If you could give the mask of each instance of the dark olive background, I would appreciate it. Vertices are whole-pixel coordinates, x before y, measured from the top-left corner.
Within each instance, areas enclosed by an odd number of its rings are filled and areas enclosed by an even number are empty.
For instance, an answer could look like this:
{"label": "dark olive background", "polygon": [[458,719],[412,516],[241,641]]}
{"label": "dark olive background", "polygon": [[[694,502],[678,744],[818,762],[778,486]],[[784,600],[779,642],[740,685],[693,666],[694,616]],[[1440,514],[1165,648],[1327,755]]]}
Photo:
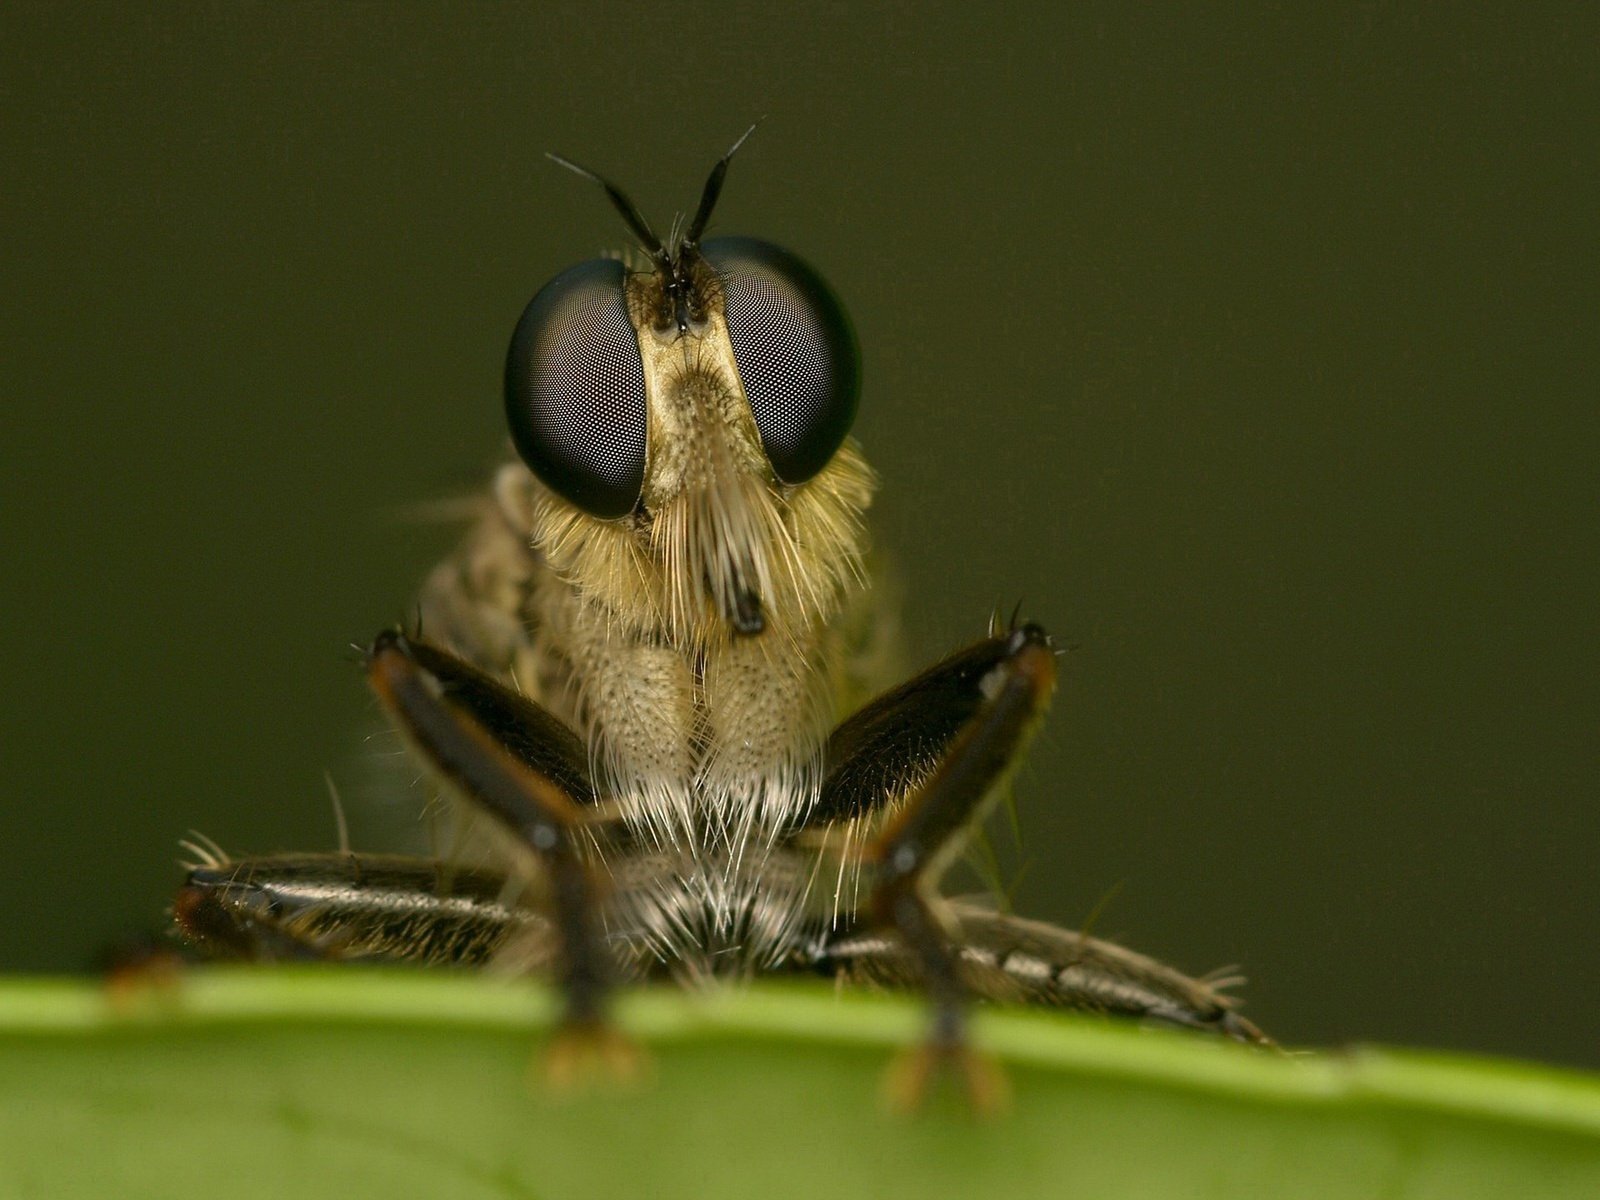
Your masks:
{"label": "dark olive background", "polygon": [[801,18],[712,7],[239,5],[7,6],[0,22],[3,175],[4,715],[0,966],[77,969],[109,938],[160,921],[180,834],[195,825],[233,849],[321,848],[335,839],[322,772],[340,782],[360,845],[392,843],[426,793],[372,758],[389,748],[345,645],[404,615],[417,580],[452,538],[415,506],[476,488],[500,453],[499,374],[507,335],[528,296],[553,273],[624,239],[596,192],[540,158],[554,148],[615,174],[659,221],[692,204],[711,161],[756,116],[770,117],[734,165],[716,228],[772,238],[810,257],[854,312],[867,380],[857,432],[886,480],[874,524],[900,563],[912,647],[927,660],[979,633],[991,606],[1017,601],[1071,645],[1055,710],[1019,780],[1023,911],[1076,924],[1120,883],[1098,928],[1196,971],[1236,961],[1250,974],[1251,1014],[1294,1043],[1376,1039],[1511,1052],[1597,1065],[1597,583],[1595,21],[1575,15],[1421,15],[1367,3],[1341,15],[1082,4],[1009,10],[839,6]]}

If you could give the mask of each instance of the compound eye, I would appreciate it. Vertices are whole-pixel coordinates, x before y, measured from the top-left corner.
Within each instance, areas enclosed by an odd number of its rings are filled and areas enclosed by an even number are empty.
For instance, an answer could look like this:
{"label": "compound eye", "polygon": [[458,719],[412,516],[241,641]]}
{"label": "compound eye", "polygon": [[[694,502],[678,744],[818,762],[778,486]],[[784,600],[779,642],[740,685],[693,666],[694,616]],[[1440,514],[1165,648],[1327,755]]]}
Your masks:
{"label": "compound eye", "polygon": [[639,500],[645,470],[647,415],[643,367],[634,328],[628,317],[624,297],[625,268],[618,260],[596,259],[567,270],[546,284],[528,304],[513,334],[506,363],[505,398],[510,433],[521,458],[547,486],[590,515],[603,518],[625,517]]}
{"label": "compound eye", "polygon": [[816,475],[834,455],[852,425],[859,395],[860,369],[856,341],[845,312],[829,287],[811,267],[785,249],[754,238],[726,237],[706,240],[701,252],[723,278],[727,327],[737,365],[768,460],[779,480],[796,485]]}

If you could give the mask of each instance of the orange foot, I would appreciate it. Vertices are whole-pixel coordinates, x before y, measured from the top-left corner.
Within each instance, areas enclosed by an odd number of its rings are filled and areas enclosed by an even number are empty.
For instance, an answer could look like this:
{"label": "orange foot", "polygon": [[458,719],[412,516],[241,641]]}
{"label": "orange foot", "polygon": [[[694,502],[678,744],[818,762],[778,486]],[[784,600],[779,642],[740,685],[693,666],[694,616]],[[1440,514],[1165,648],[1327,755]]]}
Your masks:
{"label": "orange foot", "polygon": [[920,1109],[936,1080],[952,1073],[958,1078],[971,1112],[982,1119],[998,1115],[1009,1107],[1011,1094],[1005,1073],[999,1065],[963,1042],[949,1043],[927,1041],[900,1053],[891,1064],[884,1079],[883,1097],[887,1107],[895,1112],[910,1113]]}
{"label": "orange foot", "polygon": [[636,1083],[641,1080],[648,1070],[648,1060],[643,1050],[613,1025],[603,1019],[564,1023],[557,1031],[536,1070],[536,1080],[557,1093],[573,1093],[595,1085]]}

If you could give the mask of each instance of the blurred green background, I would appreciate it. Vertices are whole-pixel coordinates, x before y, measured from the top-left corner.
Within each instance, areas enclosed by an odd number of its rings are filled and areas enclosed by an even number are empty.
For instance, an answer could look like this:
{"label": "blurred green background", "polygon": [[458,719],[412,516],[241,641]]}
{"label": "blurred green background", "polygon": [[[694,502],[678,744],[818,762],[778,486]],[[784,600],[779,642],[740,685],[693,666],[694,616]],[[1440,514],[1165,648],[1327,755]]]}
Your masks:
{"label": "blurred green background", "polygon": [[540,159],[554,148],[615,175],[657,220],[692,205],[713,158],[755,117],[770,117],[734,166],[717,227],[776,239],[810,257],[852,308],[865,353],[866,391],[857,432],[886,480],[874,525],[900,564],[913,651],[927,660],[978,634],[991,607],[1016,601],[1073,646],[1053,715],[1020,779],[1020,910],[1075,925],[1120,884],[1097,929],[1193,970],[1242,963],[1254,1018],[1293,1043],[1368,1039],[1484,1049],[1600,1066],[1596,796],[1600,796],[1596,375],[1596,24],[1592,12],[1421,15],[1374,3],[1315,17],[1295,6],[1149,9],[1110,3],[1020,9],[780,6],[191,4],[132,9],[10,3],[0,17],[4,614],[0,833],[12,862],[0,883],[0,968],[75,970],[118,934],[159,923],[183,831],[196,826],[234,850],[330,847],[335,838],[322,772],[339,781],[360,846],[394,842],[427,794],[374,756],[389,749],[345,645],[406,614],[415,583],[453,538],[416,506],[475,489],[500,455],[499,377],[506,338],[527,297],[553,273],[623,239],[596,192]]}

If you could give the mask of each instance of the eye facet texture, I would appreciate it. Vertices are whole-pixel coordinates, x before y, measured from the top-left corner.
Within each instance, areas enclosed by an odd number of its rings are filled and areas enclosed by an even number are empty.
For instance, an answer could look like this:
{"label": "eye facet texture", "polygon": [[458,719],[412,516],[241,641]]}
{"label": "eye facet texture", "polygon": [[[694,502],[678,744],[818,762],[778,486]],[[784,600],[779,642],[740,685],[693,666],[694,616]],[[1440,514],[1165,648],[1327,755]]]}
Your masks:
{"label": "eye facet texture", "polygon": [[701,252],[723,278],[727,325],[735,359],[768,460],[781,481],[795,485],[812,477],[830,461],[852,426],[859,394],[860,368],[855,337],[840,302],[817,273],[793,254],[768,242],[741,236],[706,240]]}
{"label": "eye facet texture", "polygon": [[595,517],[618,518],[631,511],[640,497],[646,462],[647,411],[643,368],[635,332],[624,305],[624,266],[616,260],[596,259],[569,269],[546,284],[528,304],[513,334],[506,365],[505,397],[508,422],[516,449],[532,471],[551,489]]}

